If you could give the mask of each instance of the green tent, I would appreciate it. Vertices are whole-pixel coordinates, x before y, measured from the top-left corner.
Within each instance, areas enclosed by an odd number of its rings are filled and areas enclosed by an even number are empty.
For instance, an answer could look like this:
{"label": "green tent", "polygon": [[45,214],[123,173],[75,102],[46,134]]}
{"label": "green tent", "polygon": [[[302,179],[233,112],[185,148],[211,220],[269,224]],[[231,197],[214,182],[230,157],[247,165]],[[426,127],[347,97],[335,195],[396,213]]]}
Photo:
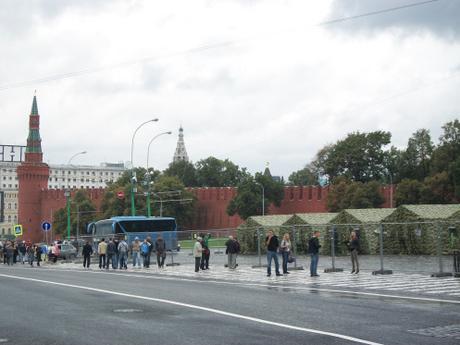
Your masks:
{"label": "green tent", "polygon": [[294,215],[267,215],[265,216],[251,216],[243,223],[238,227],[237,232],[238,240],[239,240],[242,253],[257,253],[257,234],[259,233],[261,240],[261,248],[264,249],[264,241],[266,232],[270,229],[278,236],[283,233],[284,224]]}
{"label": "green tent", "polygon": [[307,253],[308,241],[314,230],[320,231],[320,243],[322,246],[322,253],[327,255],[330,251],[329,248],[324,245],[326,238],[330,237],[328,224],[336,217],[338,213],[334,213],[299,213],[294,215],[286,222],[284,226],[289,228],[289,230],[292,239],[295,239],[296,251],[298,253]]}
{"label": "green tent", "polygon": [[427,255],[432,255],[437,253],[438,234],[441,236],[442,246],[443,251],[449,250],[454,243],[449,243],[448,229],[455,223],[455,220],[460,220],[460,204],[427,204],[425,205],[402,205],[397,208],[396,211],[384,219],[384,227],[385,231],[384,244],[385,253],[392,254]]}
{"label": "green tent", "polygon": [[[336,226],[336,252],[338,255],[347,253],[348,251],[346,243],[349,242],[351,231],[357,231],[360,241],[360,252],[363,254],[377,254],[379,249],[378,237],[379,223],[394,212],[395,212],[395,208],[371,208],[369,209],[346,209],[340,212],[332,221]],[[330,248],[330,237],[328,237],[326,243]]]}

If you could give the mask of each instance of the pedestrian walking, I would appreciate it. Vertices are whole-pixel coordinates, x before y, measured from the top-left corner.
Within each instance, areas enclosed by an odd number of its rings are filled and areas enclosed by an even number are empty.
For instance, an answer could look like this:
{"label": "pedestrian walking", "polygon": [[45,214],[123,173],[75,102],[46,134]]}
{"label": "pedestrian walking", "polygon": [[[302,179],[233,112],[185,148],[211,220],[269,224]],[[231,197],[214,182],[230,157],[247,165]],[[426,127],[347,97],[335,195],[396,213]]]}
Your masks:
{"label": "pedestrian walking", "polygon": [[319,250],[321,247],[320,243],[319,245],[319,240],[320,232],[315,230],[312,236],[309,240],[308,247],[308,254],[309,252],[311,258],[310,269],[310,273],[311,277],[318,277],[317,270],[318,263],[319,259]]}
{"label": "pedestrian walking", "polygon": [[105,268],[106,264],[107,245],[104,238],[102,238],[98,245],[98,252],[97,250],[99,257],[99,267],[100,269]]}
{"label": "pedestrian walking", "polygon": [[282,255],[282,262],[283,274],[289,274],[287,266],[288,264],[289,258],[291,251],[291,243],[289,233],[285,233],[281,242],[280,247],[280,251]]}
{"label": "pedestrian walking", "polygon": [[198,236],[196,239],[196,241],[193,248],[193,255],[195,259],[195,272],[199,272],[202,254],[202,250],[203,250],[201,243],[202,238]]}
{"label": "pedestrian walking", "polygon": [[[0,239],[0,262],[3,258],[4,260],[4,244]],[[5,262],[4,263],[5,265]]]}
{"label": "pedestrian walking", "polygon": [[348,243],[348,247],[350,251],[350,253],[352,264],[352,269],[351,274],[355,273],[356,274],[360,273],[359,272],[359,263],[358,259],[359,243],[359,239],[355,231],[352,231],[350,236],[350,240]]}
{"label": "pedestrian walking", "polygon": [[119,264],[119,268],[122,269],[122,268],[127,269],[127,262],[129,246],[128,245],[124,238],[123,238],[119,241],[118,248],[118,254]]}
{"label": "pedestrian walking", "polygon": [[[31,244],[26,247],[26,251],[28,262],[29,263],[32,268],[33,266],[33,265],[35,254],[35,249],[34,245],[31,245]],[[24,257],[23,255],[22,257]]]}
{"label": "pedestrian walking", "polygon": [[115,243],[114,242],[112,237],[111,239],[110,237],[109,242],[107,245],[107,258],[105,268],[108,269],[109,269],[111,263],[113,266],[113,256],[115,255],[116,249]]}
{"label": "pedestrian walking", "polygon": [[227,265],[229,269],[236,269],[237,265],[236,262],[236,258],[239,251],[239,246],[238,242],[234,239],[234,237],[230,235],[228,240],[227,240],[225,244],[226,248],[226,253],[228,256],[228,265]]}
{"label": "pedestrian walking", "polygon": [[89,241],[86,241],[86,242],[82,249],[83,261],[83,267],[85,268],[89,268],[91,263],[91,256],[93,253],[93,248]]}
{"label": "pedestrian walking", "polygon": [[140,268],[141,268],[140,245],[142,245],[141,244],[138,237],[135,237],[135,239],[132,244],[132,250],[131,248],[132,253],[133,263],[133,268],[137,267]]}
{"label": "pedestrian walking", "polygon": [[159,234],[155,242],[155,248],[157,260],[157,264],[160,269],[164,268],[164,264],[166,256],[166,244],[161,234]]}
{"label": "pedestrian walking", "polygon": [[145,240],[141,243],[140,250],[141,255],[142,259],[142,266],[145,268],[149,268],[149,260],[151,248],[150,250],[150,243],[146,240],[148,239],[143,239]]}
{"label": "pedestrian walking", "polygon": [[279,269],[278,251],[279,243],[278,237],[274,234],[273,230],[269,230],[267,236],[265,240],[265,243],[267,247],[267,277],[271,277],[271,265],[272,259],[274,260],[275,264],[275,268],[276,276],[281,276]]}

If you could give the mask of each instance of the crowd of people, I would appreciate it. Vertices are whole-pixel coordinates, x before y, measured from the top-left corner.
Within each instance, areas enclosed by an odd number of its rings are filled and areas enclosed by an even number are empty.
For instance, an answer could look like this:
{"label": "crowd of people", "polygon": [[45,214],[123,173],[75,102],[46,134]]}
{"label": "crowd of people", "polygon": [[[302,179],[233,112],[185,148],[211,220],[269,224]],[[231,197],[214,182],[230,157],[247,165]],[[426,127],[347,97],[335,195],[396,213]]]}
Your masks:
{"label": "crowd of people", "polygon": [[157,263],[158,269],[163,269],[165,264],[166,252],[166,243],[161,234],[159,234],[154,243],[149,235],[142,242],[137,236],[131,244],[126,243],[125,238],[110,238],[107,240],[103,237],[98,244],[95,251],[92,244],[87,240],[82,249],[83,263],[83,267],[89,268],[91,264],[91,257],[93,253],[97,254],[99,267],[101,269],[128,269],[128,254],[131,253],[132,259],[132,268],[150,268],[150,264],[152,252],[156,253]]}
{"label": "crowd of people", "polygon": [[[124,238],[110,238],[106,241],[103,237],[96,247],[87,240],[82,249],[83,267],[90,268],[92,255],[97,254],[99,269],[128,269],[128,253],[132,255],[132,268],[149,268],[152,254],[155,251],[158,269],[164,269],[166,254],[166,243],[160,233],[154,243],[149,235],[142,242],[137,236],[132,243],[128,244]],[[40,262],[49,260],[55,263],[60,254],[60,243],[56,242],[50,246],[43,244],[34,244],[24,241],[0,241],[0,257],[5,265],[12,265],[18,263],[40,266]],[[275,263],[275,276],[289,275],[288,264],[295,260],[289,233],[285,233],[280,240],[273,230],[268,230],[265,240],[267,255],[267,277],[271,276],[272,261]],[[192,250],[195,261],[195,272],[209,269],[210,253],[209,241],[211,236],[209,233],[202,236],[197,236]],[[314,231],[308,242],[308,253],[310,257],[310,277],[319,277],[317,270],[321,245],[319,241],[320,231]],[[225,244],[228,261],[227,266],[231,271],[237,268],[237,257],[240,252],[240,244],[235,237],[229,236]],[[359,249],[359,237],[353,230],[347,243],[352,263],[352,274],[359,274],[359,269],[358,253]],[[278,255],[282,258],[282,273],[281,275]]]}

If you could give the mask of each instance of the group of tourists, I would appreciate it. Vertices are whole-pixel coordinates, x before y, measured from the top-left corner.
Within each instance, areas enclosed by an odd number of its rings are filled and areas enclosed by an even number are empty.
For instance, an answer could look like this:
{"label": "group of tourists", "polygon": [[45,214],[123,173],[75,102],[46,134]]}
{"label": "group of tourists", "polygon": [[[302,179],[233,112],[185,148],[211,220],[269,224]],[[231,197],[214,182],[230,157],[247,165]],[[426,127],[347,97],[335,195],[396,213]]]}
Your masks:
{"label": "group of tourists", "polygon": [[[279,269],[278,252],[282,257],[282,264],[283,274],[289,274],[288,269],[288,263],[293,262],[295,259],[292,254],[292,245],[290,239],[289,233],[285,233],[280,243],[278,237],[274,234],[273,230],[269,230],[265,242],[267,249],[267,276],[271,277],[271,264],[273,260],[275,263],[275,270],[276,276],[282,276]],[[321,247],[319,240],[320,235],[320,231],[314,231],[311,237],[308,241],[308,253],[310,257],[310,277],[319,277],[317,270],[319,258],[319,251]],[[359,274],[359,268],[358,254],[359,246],[359,238],[354,230],[350,235],[350,239],[346,243],[350,252],[352,264],[352,274]]]}
{"label": "group of tourists", "polygon": [[23,241],[15,242],[10,240],[4,242],[0,241],[0,260],[3,259],[3,264],[8,265],[13,265],[17,263],[23,264],[27,263],[31,266],[34,266],[34,262],[36,262],[37,266],[40,266],[40,262],[47,260],[48,251],[48,247],[46,245],[34,244],[30,242]]}
{"label": "group of tourists", "polygon": [[[105,269],[127,269],[128,267],[128,254],[131,253],[132,257],[132,268],[150,268],[150,259],[153,251],[156,253],[158,269],[164,268],[166,253],[166,242],[160,233],[154,243],[151,237],[147,236],[142,242],[137,236],[129,245],[124,238],[110,238],[107,242],[103,237],[98,244],[96,253],[99,260],[99,269]],[[83,267],[89,268],[91,263],[91,256],[95,253],[92,245],[88,240],[82,248],[83,262]]]}

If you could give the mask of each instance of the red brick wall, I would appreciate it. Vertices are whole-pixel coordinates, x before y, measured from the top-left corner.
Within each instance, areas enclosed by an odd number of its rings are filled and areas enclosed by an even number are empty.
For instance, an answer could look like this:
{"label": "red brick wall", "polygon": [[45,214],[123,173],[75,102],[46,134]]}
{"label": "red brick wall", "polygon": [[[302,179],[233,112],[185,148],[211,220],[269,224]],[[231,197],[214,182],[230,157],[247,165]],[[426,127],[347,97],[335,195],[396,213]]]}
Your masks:
{"label": "red brick wall", "polygon": [[[230,187],[213,187],[209,188],[191,188],[190,191],[196,196],[196,216],[190,225],[179,224],[180,228],[201,230],[235,228],[244,221],[237,215],[228,217],[226,210],[231,199],[236,196],[237,189]],[[61,208],[65,207],[66,202],[63,190],[53,190],[41,189],[37,200],[37,194],[31,191],[24,182],[20,183],[20,199],[19,203],[20,219],[33,218],[35,226],[31,227],[35,233],[34,238],[41,241],[43,237],[43,233],[40,228],[41,222],[45,220],[52,221],[52,214]],[[309,187],[285,187],[284,196],[280,207],[269,206],[268,214],[285,214],[302,213],[327,212],[326,204],[329,187],[307,186]],[[104,195],[105,189],[89,189],[85,191],[99,210]],[[382,193],[386,201],[382,207],[390,208],[390,186],[383,186]],[[31,198],[36,205],[24,214],[24,202],[27,198]],[[24,185],[28,192],[23,192]],[[38,216],[32,215],[35,211]]]}

